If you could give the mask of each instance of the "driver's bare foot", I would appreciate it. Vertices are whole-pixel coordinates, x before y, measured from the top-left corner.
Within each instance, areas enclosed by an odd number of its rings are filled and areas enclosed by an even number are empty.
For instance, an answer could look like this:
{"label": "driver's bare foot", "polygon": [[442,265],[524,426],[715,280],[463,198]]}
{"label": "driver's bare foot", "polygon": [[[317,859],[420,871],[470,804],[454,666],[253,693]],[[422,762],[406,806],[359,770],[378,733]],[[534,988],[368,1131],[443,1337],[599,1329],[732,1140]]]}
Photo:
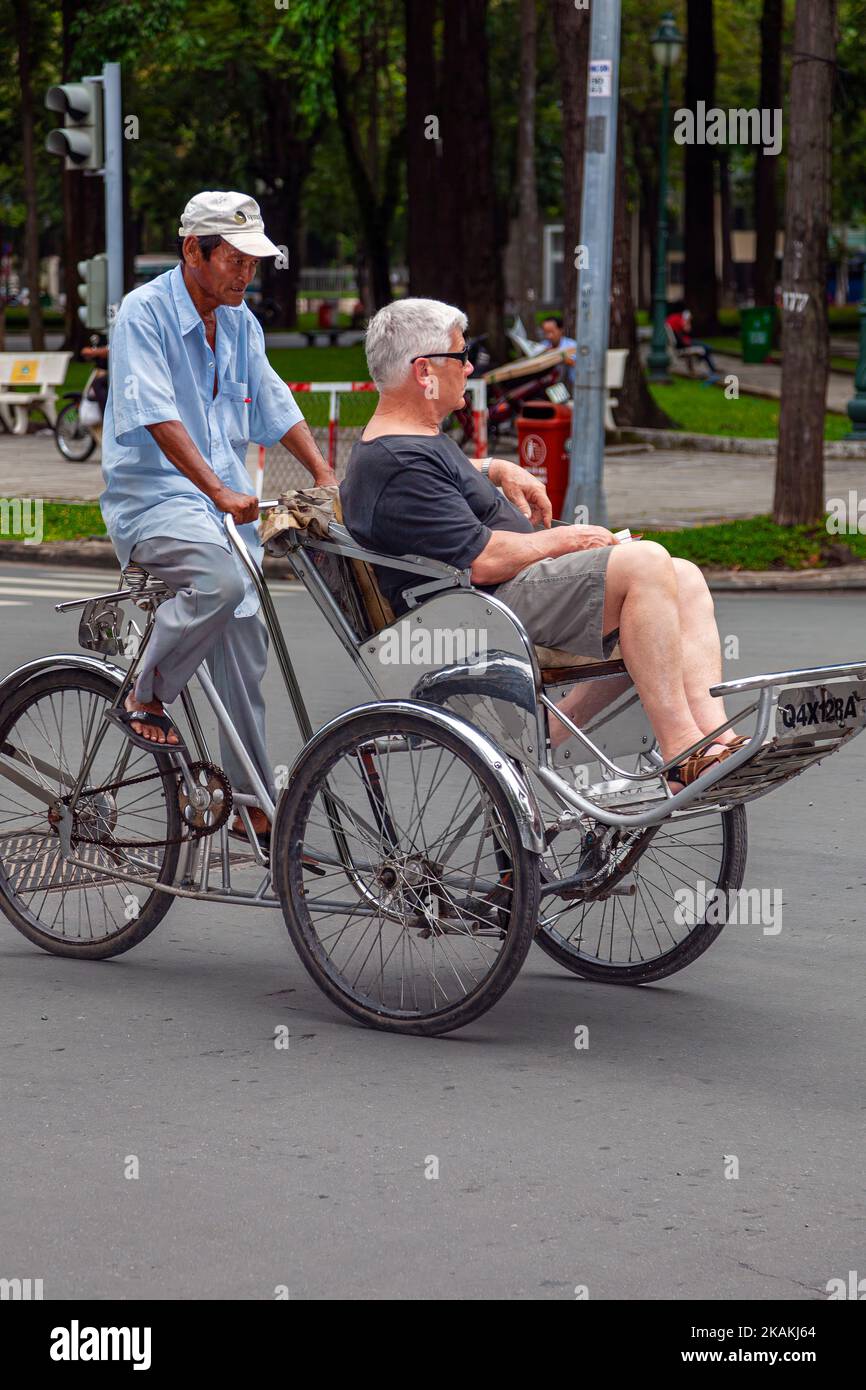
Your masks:
{"label": "driver's bare foot", "polygon": [[[177,734],[173,729],[169,730],[167,738],[164,731],[158,727],[148,722],[133,720],[130,726],[134,732],[154,742],[159,743],[177,744],[179,740]],[[132,712],[139,710],[143,712],[160,715],[165,714],[162,702],[158,700],[143,702],[138,700],[131,691],[125,702],[126,710]]]}

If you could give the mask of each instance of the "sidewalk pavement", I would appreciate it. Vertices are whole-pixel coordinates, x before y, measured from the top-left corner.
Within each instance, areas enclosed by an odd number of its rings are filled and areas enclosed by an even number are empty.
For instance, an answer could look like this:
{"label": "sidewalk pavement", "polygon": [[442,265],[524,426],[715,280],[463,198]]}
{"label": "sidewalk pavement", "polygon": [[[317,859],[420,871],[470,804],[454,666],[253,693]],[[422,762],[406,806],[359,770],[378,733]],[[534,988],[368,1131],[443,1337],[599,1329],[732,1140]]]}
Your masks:
{"label": "sidewalk pavement", "polygon": [[[614,529],[625,526],[635,529],[676,528],[767,513],[771,507],[776,459],[766,453],[753,455],[674,448],[658,449],[637,444],[613,446],[605,455],[605,481],[609,518]],[[0,497],[40,497],[45,500],[96,501],[103,486],[98,452],[87,463],[70,463],[61,458],[50,435],[18,437],[0,434]],[[825,496],[832,499],[863,488],[863,461],[855,459],[828,459],[825,464]],[[247,463],[253,477],[257,461],[257,446],[250,446]]]}
{"label": "sidewalk pavement", "polygon": [[[611,530],[628,526],[634,531],[684,527],[768,513],[771,506],[776,461],[770,456],[703,452],[695,449],[656,449],[650,446],[619,444],[605,455],[605,481]],[[43,500],[96,501],[103,487],[99,463],[69,464],[60,457],[50,437],[0,437],[0,498],[41,496]],[[841,566],[826,570],[761,573],[706,571],[711,590],[816,590],[866,589],[866,566]],[[78,542],[44,542],[37,547],[0,538],[0,561],[117,567],[113,549],[107,539]],[[855,459],[828,459],[825,463],[825,497],[840,497],[862,486],[863,464]],[[285,561],[267,558],[264,573],[285,578]],[[257,450],[252,445],[247,464],[253,472]]]}
{"label": "sidewalk pavement", "polygon": [[[743,362],[741,358],[713,351],[713,359],[722,377],[734,375],[738,378],[740,392],[777,399],[781,397],[782,367],[771,362],[755,364]],[[847,413],[847,405],[854,393],[854,381],[851,375],[831,371],[828,376],[827,409],[843,415]],[[672,363],[671,370],[674,375],[688,378],[689,372],[680,360]],[[700,362],[696,368],[696,379],[704,374]],[[720,389],[722,383],[715,387],[706,389]]]}

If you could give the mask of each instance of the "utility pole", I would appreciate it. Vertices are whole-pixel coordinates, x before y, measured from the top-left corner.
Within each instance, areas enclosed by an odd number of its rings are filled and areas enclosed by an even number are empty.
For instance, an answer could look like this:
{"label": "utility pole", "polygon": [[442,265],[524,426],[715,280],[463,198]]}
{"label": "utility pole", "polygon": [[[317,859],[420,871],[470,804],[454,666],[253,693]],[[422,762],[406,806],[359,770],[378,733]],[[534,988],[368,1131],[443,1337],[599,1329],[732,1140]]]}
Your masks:
{"label": "utility pole", "polygon": [[123,296],[124,263],[123,228],[122,125],[120,66],[117,61],[103,64],[102,78],[104,105],[104,175],[106,245],[108,261],[108,321],[109,335]]}
{"label": "utility pole", "polygon": [[581,245],[573,250],[578,267],[576,348],[570,476],[562,517],[573,518],[579,506],[585,510],[580,517],[595,525],[606,525],[607,516],[603,485],[606,356],[609,336],[610,295],[614,216],[621,19],[621,0],[593,0],[591,12],[589,78],[581,217]]}

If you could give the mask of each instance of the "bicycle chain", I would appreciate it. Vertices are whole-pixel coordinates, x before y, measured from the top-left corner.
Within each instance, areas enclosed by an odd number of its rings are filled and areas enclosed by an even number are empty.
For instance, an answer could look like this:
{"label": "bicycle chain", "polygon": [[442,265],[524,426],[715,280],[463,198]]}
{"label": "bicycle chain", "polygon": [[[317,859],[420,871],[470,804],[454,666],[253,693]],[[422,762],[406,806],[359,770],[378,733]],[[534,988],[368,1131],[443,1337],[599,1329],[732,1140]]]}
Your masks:
{"label": "bicycle chain", "polygon": [[[96,845],[105,849],[165,847],[198,840],[215,833],[221,828],[230,815],[233,803],[230,788],[227,784],[225,808],[222,818],[215,826],[196,828],[185,825],[188,834],[156,840],[140,840],[128,841],[99,839],[78,835],[74,837],[77,843]],[[184,775],[176,770],[150,773],[89,789],[84,794],[90,797],[141,783],[158,777],[163,779],[175,777],[179,780],[176,789],[179,794]],[[190,766],[191,773],[194,768],[207,768],[224,775],[221,770],[211,764],[195,763]],[[69,804],[69,795],[62,798],[63,804]]]}

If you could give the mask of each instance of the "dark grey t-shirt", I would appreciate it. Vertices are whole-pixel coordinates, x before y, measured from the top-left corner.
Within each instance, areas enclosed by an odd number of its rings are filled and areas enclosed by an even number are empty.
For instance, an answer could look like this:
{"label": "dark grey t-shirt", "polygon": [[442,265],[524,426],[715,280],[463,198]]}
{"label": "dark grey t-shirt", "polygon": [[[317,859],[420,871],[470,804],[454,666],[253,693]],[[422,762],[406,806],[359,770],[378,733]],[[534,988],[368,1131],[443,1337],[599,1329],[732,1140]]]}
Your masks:
{"label": "dark grey t-shirt", "polygon": [[[534,529],[529,520],[477,470],[454,441],[447,436],[391,435],[354,445],[340,492],[344,524],[361,545],[394,556],[413,554],[467,569],[485,547],[494,529],[528,533]],[[376,574],[381,590],[398,613],[406,610],[401,590],[425,582],[423,577],[377,565]]]}

